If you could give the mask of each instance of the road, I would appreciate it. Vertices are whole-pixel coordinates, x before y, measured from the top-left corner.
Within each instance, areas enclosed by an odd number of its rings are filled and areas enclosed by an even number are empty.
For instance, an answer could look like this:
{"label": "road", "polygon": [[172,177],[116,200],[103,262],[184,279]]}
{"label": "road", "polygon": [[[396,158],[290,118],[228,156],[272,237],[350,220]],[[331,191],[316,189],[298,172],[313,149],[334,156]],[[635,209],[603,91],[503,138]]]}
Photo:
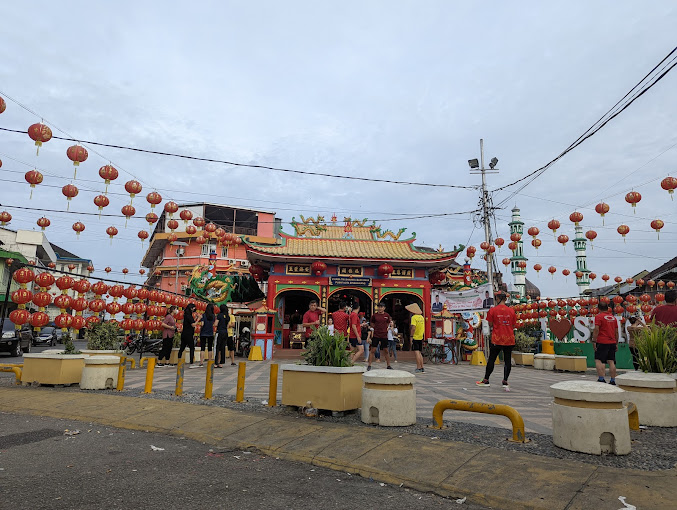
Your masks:
{"label": "road", "polygon": [[[0,500],[3,508],[58,509],[143,508],[181,509],[228,508],[274,508],[285,509],[348,508],[427,509],[452,508],[482,510],[487,508],[466,503],[461,505],[452,500],[399,487],[384,485],[358,476],[300,463],[280,460],[256,453],[221,449],[193,441],[155,433],[137,432],[60,419],[0,413]],[[66,431],[80,431],[74,435],[67,435]]]}

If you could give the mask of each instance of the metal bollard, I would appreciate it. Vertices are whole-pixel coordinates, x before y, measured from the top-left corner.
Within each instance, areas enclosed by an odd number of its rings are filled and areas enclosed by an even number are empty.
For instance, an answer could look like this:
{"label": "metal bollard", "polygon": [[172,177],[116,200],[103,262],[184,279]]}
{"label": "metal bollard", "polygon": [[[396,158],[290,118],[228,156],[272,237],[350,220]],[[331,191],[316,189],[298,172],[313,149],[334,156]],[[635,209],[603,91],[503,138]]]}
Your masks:
{"label": "metal bollard", "polygon": [[207,362],[206,380],[204,398],[207,399],[212,399],[213,381],[213,376],[214,360],[210,359]]}
{"label": "metal bollard", "polygon": [[244,400],[245,373],[246,369],[246,362],[239,362],[238,371],[237,387],[236,396],[236,402],[243,402]]}
{"label": "metal bollard", "polygon": [[119,370],[118,371],[117,391],[123,391],[124,387],[126,368],[126,359],[123,355],[120,358]]}
{"label": "metal bollard", "polygon": [[143,368],[144,362],[147,362],[147,370],[145,384],[143,393],[147,394],[152,393],[152,389],[154,373],[154,370],[156,362],[156,358],[144,357],[140,359],[139,368]]}
{"label": "metal bollard", "polygon": [[185,365],[185,361],[182,357],[177,364],[177,369],[176,384],[174,396],[182,396],[183,392],[184,372]]}
{"label": "metal bollard", "polygon": [[629,401],[627,405],[629,426],[630,430],[640,430],[639,423],[639,416],[637,408],[635,404]]}
{"label": "metal bollard", "polygon": [[268,407],[275,407],[277,404],[276,400],[277,398],[277,391],[278,373],[279,365],[276,363],[272,363],[270,366],[270,379],[269,392]]}
{"label": "metal bollard", "polygon": [[131,357],[123,357],[123,359],[130,363],[130,369],[135,369],[136,367],[136,361]]}
{"label": "metal bollard", "polygon": [[11,364],[0,365],[0,372],[13,372],[15,375],[15,384],[20,386],[22,375],[22,369],[23,365]]}

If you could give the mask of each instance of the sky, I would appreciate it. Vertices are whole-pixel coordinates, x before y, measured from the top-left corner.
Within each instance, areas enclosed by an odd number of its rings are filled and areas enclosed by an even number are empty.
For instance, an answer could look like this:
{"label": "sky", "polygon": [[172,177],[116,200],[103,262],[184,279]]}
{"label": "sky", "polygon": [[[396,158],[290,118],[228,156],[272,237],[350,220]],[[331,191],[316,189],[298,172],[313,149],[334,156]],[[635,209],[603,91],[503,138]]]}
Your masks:
{"label": "sky", "polygon": [[[554,158],[622,97],[675,46],[676,3],[671,1],[525,2],[379,1],[361,2],[261,1],[179,2],[20,2],[4,2],[0,55],[0,95],[8,103],[0,127],[25,130],[43,118],[58,136],[248,163],[351,176],[474,186],[481,180],[468,172],[467,160],[479,156],[479,140],[483,137],[486,159],[498,157],[500,173],[487,176],[490,191],[527,174]],[[543,296],[575,296],[575,277],[563,278],[561,268],[575,269],[573,245],[559,246],[545,224],[554,217],[562,223],[561,233],[574,237],[568,215],[576,209],[584,214],[583,227],[599,232],[587,261],[592,272],[625,278],[652,269],[674,256],[677,245],[677,205],[659,185],[663,176],[677,176],[677,71],[671,73],[608,125],[514,197],[509,189],[494,193],[494,204],[509,199],[496,214],[495,234],[507,239],[510,210],[517,204],[527,227],[538,226],[543,246],[537,251],[527,244],[528,278],[540,287]],[[407,186],[316,177],[206,163],[91,146],[89,159],[80,165],[75,182],[81,192],[70,204],[71,211],[95,213],[93,197],[104,189],[97,169],[111,161],[122,173],[111,188],[109,213],[117,213],[129,199],[122,186],[133,177],[143,183],[143,196],[154,189],[177,203],[203,201],[275,211],[290,232],[289,220],[302,214],[375,219],[384,227],[416,232],[417,244],[448,249],[460,244],[479,246],[484,234],[467,215],[415,219],[406,217],[476,210],[479,197],[477,190]],[[37,229],[38,211],[11,207],[52,208],[47,235],[52,242],[93,261],[97,269],[129,267],[134,282],[144,250],[135,233],[149,227],[143,218],[149,207],[143,198],[135,200],[137,219],[107,218],[66,213],[61,187],[71,181],[74,167],[65,155],[69,142],[51,139],[36,157],[34,143],[24,134],[0,132],[0,205],[13,215],[12,228]],[[23,174],[36,166],[46,176],[31,198]],[[633,188],[643,195],[635,214],[622,197]],[[603,224],[593,207],[603,199],[612,207]],[[659,240],[648,224],[657,217],[666,222]],[[81,220],[87,228],[78,240],[70,225]],[[622,222],[631,228],[625,243],[615,229]],[[112,224],[121,232],[111,243],[104,230]],[[559,270],[553,279],[545,271],[551,264]],[[539,276],[531,269],[536,262],[545,267]],[[499,260],[510,255],[506,245],[498,254]],[[477,256],[472,267],[483,268]]]}

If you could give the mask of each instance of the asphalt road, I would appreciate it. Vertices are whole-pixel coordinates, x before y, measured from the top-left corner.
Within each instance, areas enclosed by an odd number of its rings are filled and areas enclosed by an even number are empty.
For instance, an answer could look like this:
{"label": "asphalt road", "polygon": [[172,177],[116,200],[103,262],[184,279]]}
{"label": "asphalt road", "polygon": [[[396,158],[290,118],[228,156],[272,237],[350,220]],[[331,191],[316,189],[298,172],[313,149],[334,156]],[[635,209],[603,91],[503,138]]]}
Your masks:
{"label": "asphalt road", "polygon": [[[230,508],[274,508],[287,509],[348,508],[427,509],[452,508],[482,510],[486,508],[394,486],[384,485],[358,476],[300,463],[280,460],[253,452],[227,450],[193,441],[155,433],[136,432],[67,420],[0,413],[0,499],[2,508],[58,509],[145,508],[179,509]],[[80,432],[70,436],[66,430]]]}
{"label": "asphalt road", "polygon": [[[31,353],[39,353],[47,349],[63,349],[63,344],[57,342],[56,346],[51,346],[47,344],[40,344],[31,347]],[[14,357],[10,356],[8,352],[0,352],[0,363],[23,363],[23,357]],[[86,349],[86,341],[82,340],[79,340],[74,342],[76,349]]]}

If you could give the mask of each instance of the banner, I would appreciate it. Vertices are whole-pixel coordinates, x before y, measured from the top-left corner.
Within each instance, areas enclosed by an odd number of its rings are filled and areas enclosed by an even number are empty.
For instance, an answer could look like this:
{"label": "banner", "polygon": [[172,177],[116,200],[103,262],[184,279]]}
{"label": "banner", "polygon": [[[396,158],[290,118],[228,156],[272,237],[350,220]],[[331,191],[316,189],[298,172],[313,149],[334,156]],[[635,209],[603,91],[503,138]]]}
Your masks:
{"label": "banner", "polygon": [[372,282],[370,277],[358,277],[336,276],[330,276],[329,278],[331,286],[371,286]]}
{"label": "banner", "polygon": [[431,294],[431,313],[434,315],[439,315],[445,310],[451,312],[469,311],[487,309],[493,305],[493,300],[488,294],[490,286],[486,284],[471,289],[459,292],[448,292],[440,290],[433,290]]}

